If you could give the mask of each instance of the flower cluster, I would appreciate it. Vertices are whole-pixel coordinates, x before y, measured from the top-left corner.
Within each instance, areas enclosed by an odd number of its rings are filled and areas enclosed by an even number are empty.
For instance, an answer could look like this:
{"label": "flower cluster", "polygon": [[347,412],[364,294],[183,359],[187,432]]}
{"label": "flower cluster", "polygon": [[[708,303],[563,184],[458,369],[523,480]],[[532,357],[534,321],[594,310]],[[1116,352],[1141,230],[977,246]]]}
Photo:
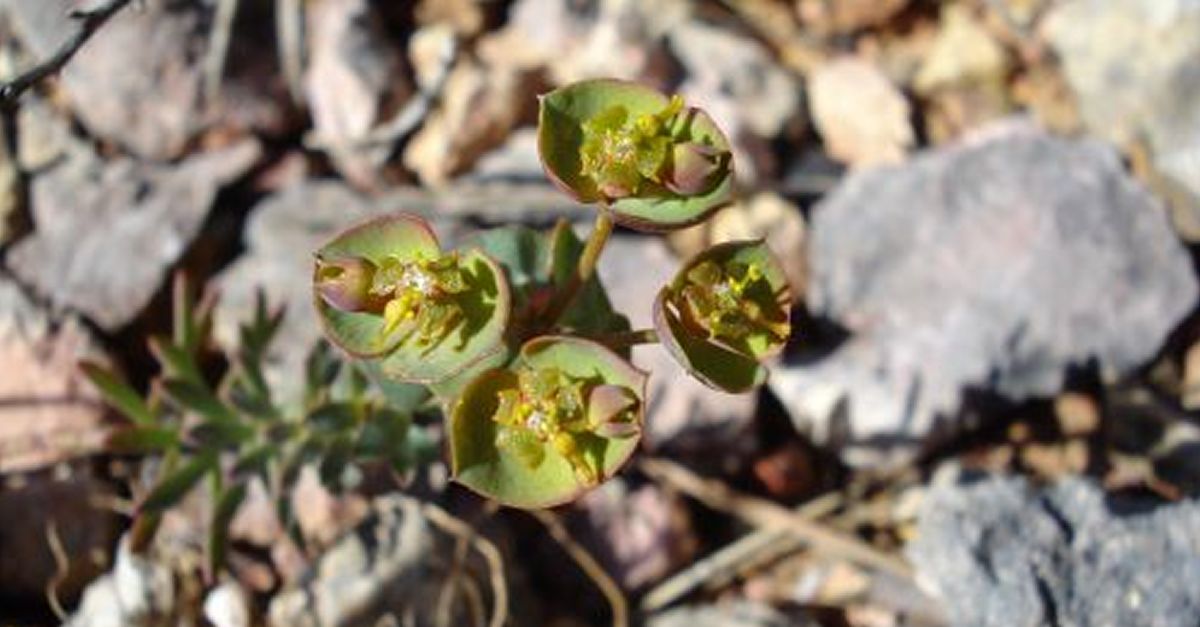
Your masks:
{"label": "flower cluster", "polygon": [[615,223],[647,231],[673,230],[700,221],[732,198],[732,158],[728,141],[705,112],[634,83],[600,80],[566,86],[542,97],[538,132],[539,152],[550,180],[579,201],[600,204],[595,228],[585,244],[563,223],[546,234],[516,227],[489,229],[464,248],[443,251],[425,220],[405,213],[378,219],[343,232],[317,251],[314,275],[315,304],[328,337],[349,353],[372,364],[367,370],[386,381],[423,384],[443,406],[452,468],[456,481],[480,494],[517,507],[543,507],[565,502],[612,476],[636,450],[644,424],[646,374],[629,364],[629,342],[658,341],[700,381],[724,391],[743,392],[765,382],[763,359],[781,348],[789,335],[788,290],[780,267],[760,241],[719,245],[694,258],[660,293],[654,307],[655,329],[631,330],[625,317],[615,312],[593,270]]}
{"label": "flower cluster", "polygon": [[464,320],[464,311],[457,298],[469,289],[458,253],[452,252],[432,258],[418,257],[403,261],[394,256],[388,256],[374,276],[368,293],[373,297],[387,300],[382,312],[384,321],[382,332],[385,336],[399,332],[399,343],[415,336],[416,346],[428,346],[442,340]]}

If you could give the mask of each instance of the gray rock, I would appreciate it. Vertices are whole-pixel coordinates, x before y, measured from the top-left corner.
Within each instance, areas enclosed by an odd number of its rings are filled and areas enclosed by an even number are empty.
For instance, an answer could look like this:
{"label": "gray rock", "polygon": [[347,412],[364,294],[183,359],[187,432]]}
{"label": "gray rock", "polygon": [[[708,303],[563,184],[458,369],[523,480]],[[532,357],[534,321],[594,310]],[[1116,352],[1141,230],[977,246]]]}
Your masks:
{"label": "gray rock", "polygon": [[906,548],[923,586],[945,603],[952,624],[1003,627],[1048,625],[1195,626],[1200,611],[1200,503],[1194,500],[1155,507],[1150,503],[1109,498],[1092,482],[1074,478],[1042,491],[1032,489],[1021,479],[991,477],[978,482],[934,487],[923,503],[916,540]]}
{"label": "gray rock", "polygon": [[83,144],[75,144],[64,161],[33,180],[31,198],[35,232],[15,244],[7,260],[15,275],[49,300],[56,309],[70,308],[83,313],[104,329],[112,332],[133,320],[157,292],[168,268],[180,258],[204,223],[220,186],[238,177],[254,164],[261,151],[256,142],[250,140],[220,150],[199,153],[175,165],[158,165],[122,158],[103,160]]}
{"label": "gray rock", "polygon": [[1061,60],[1066,78],[1076,95],[1083,121],[1090,131],[1123,145],[1145,140],[1150,148],[1153,165],[1169,182],[1188,191],[1176,204],[1174,218],[1181,233],[1190,240],[1200,239],[1200,108],[1197,104],[1200,94],[1200,4],[1194,0],[1070,0],[1052,9],[1045,21],[1047,38]]}
{"label": "gray rock", "polygon": [[175,624],[172,614],[177,608],[176,592],[171,571],[166,565],[130,552],[127,538],[120,543],[113,570],[88,586],[78,609],[65,623],[68,627],[117,627],[128,625],[163,626]]}
{"label": "gray rock", "polygon": [[422,513],[420,502],[409,497],[397,495],[378,499],[374,505],[374,514],[354,531],[340,540],[322,555],[306,583],[297,588],[281,592],[271,602],[269,610],[270,625],[309,626],[371,625],[387,614],[423,617],[419,624],[431,618],[448,562],[445,557],[453,553],[451,542],[435,532]]}
{"label": "gray rock", "polygon": [[616,477],[582,496],[568,516],[568,528],[599,561],[624,590],[640,590],[693,562],[696,550],[695,536],[686,504],[680,495],[666,491],[652,482],[632,489],[622,477]]}
{"label": "gray rock", "polygon": [[732,141],[739,179],[749,184],[765,180],[775,165],[762,145],[782,132],[789,121],[801,113],[803,106],[802,91],[798,78],[779,66],[768,48],[752,37],[695,20],[678,25],[667,34],[670,48],[685,69],[687,78],[677,90],[692,105],[703,108]]}
{"label": "gray rock", "polygon": [[406,76],[402,52],[388,36],[380,12],[365,0],[339,0],[315,4],[307,13],[306,50],[308,65],[304,79],[306,96],[313,120],[313,131],[309,141],[327,147],[334,164],[348,179],[366,187],[379,184],[378,168],[387,160],[392,148],[388,143],[369,145],[362,142],[387,108],[404,101],[413,90]]}
{"label": "gray rock", "polygon": [[942,436],[965,426],[959,412],[964,391],[983,388],[1016,400],[1056,393],[1069,367],[1096,364],[1105,379],[1114,379],[1150,359],[1173,327],[1196,303],[1197,285],[1189,257],[1172,232],[1161,205],[1123,171],[1116,151],[1097,141],[1056,139],[1025,125],[1012,124],[966,144],[921,156],[902,166],[853,173],[815,209],[811,230],[809,306],[815,313],[835,319],[853,335],[831,355],[813,364],[778,369],[770,382],[798,425],[821,443],[841,448],[846,461],[859,465],[882,465],[905,461]]}
{"label": "gray rock", "polygon": [[[95,136],[117,142],[140,157],[164,159],[180,157],[203,121],[199,105],[202,74],[199,67],[208,35],[201,10],[183,9],[166,0],[150,0],[139,10],[124,9],[105,24],[64,68],[61,81],[82,124]],[[9,12],[22,39],[37,59],[48,58],[78,27],[67,15],[72,8],[96,4],[62,0],[0,0],[0,8]]]}

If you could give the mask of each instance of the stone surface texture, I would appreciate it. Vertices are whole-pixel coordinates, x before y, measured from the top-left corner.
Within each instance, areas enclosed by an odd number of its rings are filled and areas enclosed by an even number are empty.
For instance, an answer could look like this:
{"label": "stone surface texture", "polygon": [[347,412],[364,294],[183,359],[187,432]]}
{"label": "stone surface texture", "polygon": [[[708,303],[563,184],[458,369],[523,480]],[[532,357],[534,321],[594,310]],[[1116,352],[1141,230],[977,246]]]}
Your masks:
{"label": "stone surface texture", "polygon": [[771,384],[799,427],[821,443],[839,447],[848,463],[879,466],[902,462],[965,424],[959,412],[965,392],[982,389],[1015,400],[1056,394],[1069,368],[1095,365],[1104,379],[1115,379],[1150,360],[1172,329],[1196,304],[1197,284],[1188,254],[1172,232],[1162,206],[1124,171],[1116,151],[1099,141],[1056,139],[1026,124],[1011,121],[957,146],[922,155],[901,166],[853,173],[812,211],[808,307],[846,327],[851,336],[826,358],[774,371]]}
{"label": "stone surface texture", "polygon": [[1152,165],[1169,183],[1187,191],[1176,202],[1175,222],[1180,231],[1190,240],[1200,239],[1200,107],[1195,106],[1200,93],[1200,4],[1192,0],[1073,0],[1056,5],[1045,19],[1045,35],[1060,58],[1066,78],[1076,96],[1087,130],[1124,146],[1137,142],[1148,144]]}
{"label": "stone surface texture", "polygon": [[1168,505],[1114,498],[1087,480],[1073,478],[1042,490],[1033,489],[1021,479],[994,476],[977,481],[935,486],[923,501],[916,540],[906,549],[917,570],[919,583],[946,604],[951,624],[1000,627],[1047,625],[1110,625],[1160,627],[1195,625],[1200,608],[1200,505],[1194,499]]}

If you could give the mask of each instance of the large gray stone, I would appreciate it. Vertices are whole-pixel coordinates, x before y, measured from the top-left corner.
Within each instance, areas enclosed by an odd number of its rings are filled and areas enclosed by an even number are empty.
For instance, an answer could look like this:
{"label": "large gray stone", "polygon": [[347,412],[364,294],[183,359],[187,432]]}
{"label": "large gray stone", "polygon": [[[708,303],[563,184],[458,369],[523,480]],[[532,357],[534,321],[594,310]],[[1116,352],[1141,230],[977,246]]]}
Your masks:
{"label": "large gray stone", "polygon": [[922,586],[945,603],[953,625],[1010,627],[1048,625],[1195,626],[1200,611],[1200,503],[1193,500],[1153,508],[1153,503],[1108,498],[1100,488],[1088,481],[1072,478],[1044,491],[1034,490],[1021,479],[993,477],[973,483],[936,486],[923,502],[916,540],[907,547]]}
{"label": "large gray stone", "polygon": [[959,409],[965,391],[982,388],[1016,400],[1056,393],[1069,367],[1095,364],[1106,379],[1118,378],[1150,359],[1179,320],[1196,305],[1197,285],[1188,255],[1171,230],[1161,205],[1123,171],[1117,152],[1099,141],[1057,139],[1023,124],[1011,123],[965,144],[921,156],[902,166],[853,173],[814,210],[811,231],[809,305],[813,312],[836,320],[853,334],[833,354],[812,364],[777,369],[770,382],[798,425],[819,442],[841,448],[848,463],[878,466],[905,461],[939,438],[964,427]]}

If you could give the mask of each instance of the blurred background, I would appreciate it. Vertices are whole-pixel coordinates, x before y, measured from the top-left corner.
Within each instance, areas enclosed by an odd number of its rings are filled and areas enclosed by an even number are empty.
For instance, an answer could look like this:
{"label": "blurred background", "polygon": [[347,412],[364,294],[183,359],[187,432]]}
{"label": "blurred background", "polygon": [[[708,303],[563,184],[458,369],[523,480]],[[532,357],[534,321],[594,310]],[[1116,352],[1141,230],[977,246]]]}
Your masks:
{"label": "blurred background", "polygon": [[[14,79],[80,36],[87,40],[64,67],[0,108],[0,623],[103,625],[689,625],[1195,625],[1200,606],[1200,340],[1195,270],[1200,233],[1200,4],[1192,0],[152,0],[0,0],[0,81]],[[441,458],[402,478],[370,475],[359,489],[333,495],[310,475],[292,495],[304,548],[285,535],[261,486],[253,487],[230,527],[229,568],[206,578],[201,565],[210,503],[202,489],[166,517],[154,548],[136,557],[118,546],[153,459],[105,452],[106,437],[121,421],[77,370],[81,358],[108,364],[142,390],[158,371],[146,339],[171,332],[171,275],[180,271],[217,298],[209,374],[220,372],[261,292],[286,314],[265,369],[280,396],[298,395],[305,357],[321,333],[310,303],[311,251],[346,225],[399,209],[424,215],[451,245],[483,227],[516,223],[545,228],[563,217],[586,231],[593,209],[573,204],[545,180],[536,150],[537,94],[591,76],[636,80],[708,110],[734,144],[739,200],[702,225],[660,237],[618,229],[599,269],[617,308],[645,328],[653,296],[683,260],[717,241],[763,237],[786,266],[796,299],[792,341],[760,392],[734,396],[711,391],[687,377],[659,347],[638,347],[633,360],[652,374],[644,447],[621,475],[573,504],[539,516],[493,508],[449,481]]]}

